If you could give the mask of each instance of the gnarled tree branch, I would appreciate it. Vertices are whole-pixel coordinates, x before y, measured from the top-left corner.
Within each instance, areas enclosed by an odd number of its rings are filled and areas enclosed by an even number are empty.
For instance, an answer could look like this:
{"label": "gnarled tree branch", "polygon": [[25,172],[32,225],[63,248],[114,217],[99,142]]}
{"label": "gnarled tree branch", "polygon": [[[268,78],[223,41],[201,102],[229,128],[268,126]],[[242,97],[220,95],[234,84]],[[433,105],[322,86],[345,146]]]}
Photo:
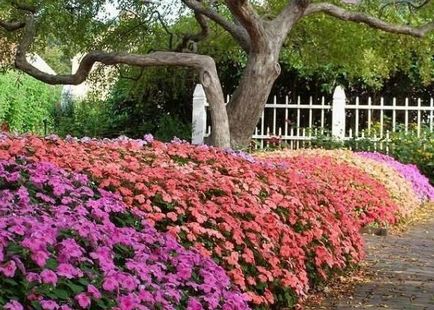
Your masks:
{"label": "gnarled tree branch", "polygon": [[182,40],[178,45],[175,50],[176,51],[182,51],[187,48],[189,43],[191,42],[195,42],[196,43],[205,39],[209,36],[210,31],[207,19],[204,15],[195,12],[195,17],[200,27],[200,32],[193,34],[185,34]]}
{"label": "gnarled tree branch", "polygon": [[24,22],[14,21],[9,22],[0,20],[0,28],[6,29],[5,30],[10,32],[15,31],[21,29],[25,26],[25,24]]}
{"label": "gnarled tree branch", "polygon": [[40,70],[28,62],[26,56],[35,38],[35,27],[33,15],[29,15],[26,19],[21,39],[17,47],[15,59],[15,64],[16,68],[39,80],[52,85],[61,84],[78,85],[85,81],[89,75],[95,63],[100,63],[104,65],[113,65],[122,64],[141,67],[158,66],[181,66],[195,69],[200,72],[200,80],[203,86],[209,102],[212,116],[212,124],[214,129],[212,137],[213,144],[223,147],[230,147],[230,138],[229,123],[221,84],[218,76],[215,62],[210,56],[187,53],[165,52],[155,52],[145,55],[141,55],[122,53],[109,53],[101,51],[94,51],[87,54],[83,57],[76,72],[69,75],[55,75],[46,73]]}
{"label": "gnarled tree branch", "polygon": [[21,2],[16,0],[10,0],[11,5],[14,7],[19,10],[26,11],[30,13],[34,14],[37,12],[37,8],[36,6],[24,3]]}
{"label": "gnarled tree branch", "polygon": [[424,25],[418,27],[414,27],[406,25],[391,24],[375,17],[362,13],[349,11],[335,5],[328,3],[315,3],[310,5],[309,5],[304,14],[304,16],[321,12],[342,20],[365,24],[373,28],[379,29],[391,33],[409,35],[417,37],[425,37],[429,32],[434,31],[434,20]]}
{"label": "gnarled tree branch", "polygon": [[218,13],[218,12],[210,7],[205,7],[200,1],[196,0],[182,0],[183,3],[189,8],[195,12],[204,15],[219,25],[229,33],[240,45],[245,51],[249,51],[250,45],[250,40],[249,36],[244,28],[229,21]]}
{"label": "gnarled tree branch", "polygon": [[282,40],[282,45],[289,32],[301,17],[302,19],[304,12],[308,5],[309,1],[305,0],[291,0],[287,5],[273,21],[272,23],[277,32],[278,37]]}
{"label": "gnarled tree branch", "polygon": [[226,0],[225,2],[227,6],[236,20],[241,24],[248,34],[250,39],[250,52],[258,52],[266,47],[265,38],[267,37],[266,32],[264,25],[264,22],[261,18],[257,13],[251,4],[248,0]]}

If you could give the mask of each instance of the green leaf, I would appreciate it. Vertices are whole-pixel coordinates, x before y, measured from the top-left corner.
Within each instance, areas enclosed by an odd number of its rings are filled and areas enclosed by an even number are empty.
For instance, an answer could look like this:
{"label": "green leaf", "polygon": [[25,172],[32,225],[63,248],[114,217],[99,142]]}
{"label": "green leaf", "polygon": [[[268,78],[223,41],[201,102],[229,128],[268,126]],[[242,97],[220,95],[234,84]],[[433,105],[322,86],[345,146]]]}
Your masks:
{"label": "green leaf", "polygon": [[45,268],[53,270],[56,270],[58,266],[58,263],[56,259],[50,258],[49,258],[46,263]]}

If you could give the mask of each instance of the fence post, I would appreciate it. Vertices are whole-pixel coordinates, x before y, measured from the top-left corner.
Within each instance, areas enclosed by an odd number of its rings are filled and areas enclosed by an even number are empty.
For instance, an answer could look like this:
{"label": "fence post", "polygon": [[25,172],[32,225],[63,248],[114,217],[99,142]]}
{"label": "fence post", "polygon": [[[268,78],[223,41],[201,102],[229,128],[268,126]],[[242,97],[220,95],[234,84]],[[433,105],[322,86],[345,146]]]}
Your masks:
{"label": "fence post", "polygon": [[332,136],[337,139],[342,141],[345,137],[345,131],[346,111],[345,113],[346,97],[345,92],[342,86],[337,86],[335,90],[333,95],[332,114]]}
{"label": "fence post", "polygon": [[197,84],[194,91],[193,100],[193,104],[192,127],[192,144],[204,144],[204,139],[206,132],[206,123],[207,119],[206,108],[207,102],[206,95],[203,88],[202,84]]}

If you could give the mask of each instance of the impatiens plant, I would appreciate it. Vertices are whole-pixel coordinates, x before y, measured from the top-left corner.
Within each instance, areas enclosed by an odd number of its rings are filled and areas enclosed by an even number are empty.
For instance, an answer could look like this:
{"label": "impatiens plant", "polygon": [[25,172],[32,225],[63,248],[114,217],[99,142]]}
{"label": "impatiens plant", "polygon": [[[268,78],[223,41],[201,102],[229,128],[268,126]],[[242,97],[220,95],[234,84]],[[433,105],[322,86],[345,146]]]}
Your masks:
{"label": "impatiens plant", "polygon": [[[270,156],[279,161],[279,158],[296,157],[310,158],[321,157],[327,157],[332,161],[351,166],[361,170],[384,185],[393,200],[398,207],[398,216],[403,217],[408,216],[413,211],[419,207],[423,201],[421,195],[414,191],[413,182],[408,173],[404,175],[400,171],[396,169],[399,164],[393,166],[382,161],[376,160],[369,156],[361,156],[348,150],[334,150],[312,149],[304,149],[295,151],[284,151],[261,154],[260,157],[270,158]],[[428,183],[424,191],[434,190]],[[413,167],[413,172],[420,176],[420,174]]]}
{"label": "impatiens plant", "polygon": [[334,161],[327,157],[302,157],[285,161],[257,160],[243,154],[205,146],[196,147],[180,141],[164,144],[151,139],[141,140],[130,140],[126,138],[111,140],[40,138],[30,136],[12,137],[4,136],[0,141],[0,159],[7,159],[24,155],[36,162],[47,161],[65,169],[86,173],[100,188],[120,194],[126,204],[160,231],[167,232],[176,237],[183,246],[196,249],[202,254],[210,257],[227,271],[233,283],[241,289],[255,307],[260,308],[293,306],[299,296],[304,296],[313,285],[326,280],[335,273],[359,261],[363,256],[363,245],[359,232],[361,226],[372,223],[393,223],[398,209],[383,184],[354,167]]}
{"label": "impatiens plant", "polygon": [[356,154],[376,161],[384,163],[394,169],[398,172],[406,179],[410,182],[416,195],[420,200],[425,201],[434,201],[434,187],[430,184],[429,180],[426,176],[422,175],[416,165],[412,164],[404,164],[399,162],[390,156],[376,152],[360,152]]}
{"label": "impatiens plant", "polygon": [[184,249],[173,237],[158,232],[148,224],[143,213],[137,209],[127,210],[119,196],[96,188],[84,175],[66,172],[51,164],[42,163],[28,164],[23,157],[16,161],[0,161],[0,308],[5,309],[64,309],[218,309],[249,309],[242,294],[232,289],[229,279],[222,268],[217,266],[211,259],[201,256],[198,252]]}

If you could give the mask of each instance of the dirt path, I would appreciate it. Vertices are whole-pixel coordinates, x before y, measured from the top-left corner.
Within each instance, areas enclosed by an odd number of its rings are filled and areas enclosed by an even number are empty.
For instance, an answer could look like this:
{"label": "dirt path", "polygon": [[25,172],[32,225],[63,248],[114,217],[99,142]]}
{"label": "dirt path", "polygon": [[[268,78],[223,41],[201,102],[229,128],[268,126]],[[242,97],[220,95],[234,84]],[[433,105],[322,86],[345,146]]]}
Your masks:
{"label": "dirt path", "polygon": [[368,273],[373,275],[371,280],[365,283],[358,283],[349,295],[338,298],[328,298],[320,305],[306,307],[306,309],[363,309],[434,310],[434,214],[433,219],[411,228],[405,233],[401,235],[391,235],[383,237],[366,235],[367,249]]}

